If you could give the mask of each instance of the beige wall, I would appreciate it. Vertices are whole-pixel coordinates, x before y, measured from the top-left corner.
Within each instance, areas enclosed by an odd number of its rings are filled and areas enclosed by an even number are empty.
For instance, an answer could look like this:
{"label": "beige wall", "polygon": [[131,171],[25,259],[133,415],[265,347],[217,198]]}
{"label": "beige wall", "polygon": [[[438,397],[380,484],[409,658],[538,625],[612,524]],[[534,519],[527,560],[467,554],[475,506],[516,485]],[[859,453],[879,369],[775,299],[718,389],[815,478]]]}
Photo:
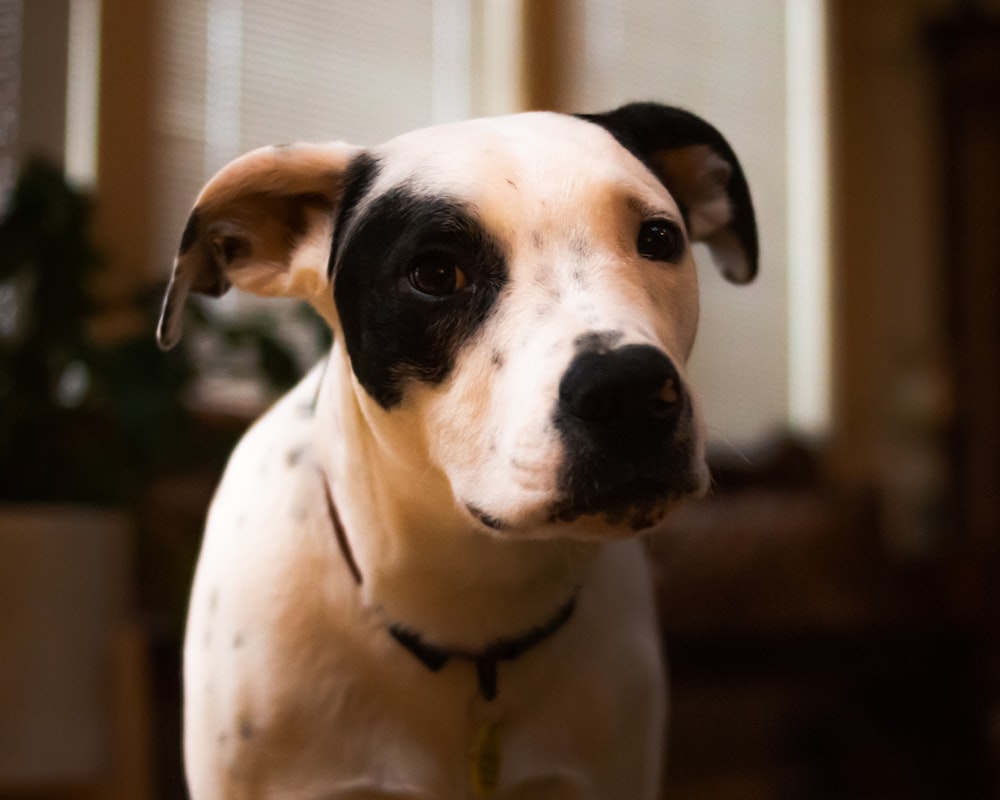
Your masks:
{"label": "beige wall", "polygon": [[[96,234],[109,266],[95,287],[105,309],[95,330],[99,337],[116,337],[139,323],[125,310],[132,292],[153,275],[149,255],[152,220],[152,111],[155,100],[152,83],[155,0],[101,0],[99,117],[96,154],[97,165]],[[22,7],[21,80],[16,157],[22,161],[36,153],[58,163],[64,163],[66,139],[67,80],[70,0],[24,0]]]}
{"label": "beige wall", "polygon": [[131,292],[151,279],[150,248],[153,220],[152,112],[154,107],[153,72],[155,1],[151,0],[102,0],[98,138],[97,143],[97,234],[110,260],[108,273],[97,289],[108,305],[103,333],[111,337],[138,323],[120,308],[126,305]]}

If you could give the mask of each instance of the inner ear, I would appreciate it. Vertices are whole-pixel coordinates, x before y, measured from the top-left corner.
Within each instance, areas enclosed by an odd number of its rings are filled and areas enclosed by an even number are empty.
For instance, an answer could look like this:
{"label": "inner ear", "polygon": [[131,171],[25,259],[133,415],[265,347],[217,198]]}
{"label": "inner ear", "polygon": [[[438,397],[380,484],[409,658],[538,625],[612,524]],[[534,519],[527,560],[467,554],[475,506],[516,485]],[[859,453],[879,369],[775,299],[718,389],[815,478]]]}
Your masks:
{"label": "inner ear", "polygon": [[162,347],[169,348],[181,337],[183,304],[191,291],[219,297],[232,286],[260,295],[297,297],[309,301],[333,326],[336,313],[328,289],[327,269],[337,208],[344,190],[344,174],[361,149],[341,142],[261,148],[241,157],[223,168],[203,189],[185,227],[165,297],[157,336]]}
{"label": "inner ear", "polygon": [[684,214],[691,240],[706,243],[725,277],[735,283],[747,283],[756,275],[759,250],[754,209],[745,177],[734,152],[720,132],[704,120],[682,109],[655,103],[632,103],[602,114],[584,114],[580,118],[601,126],[654,172],[675,199]]}
{"label": "inner ear", "polygon": [[755,270],[745,248],[749,237],[741,237],[736,230],[739,224],[728,187],[733,173],[733,167],[709,146],[698,144],[661,151],[652,157],[652,163],[662,176],[681,208],[692,240],[707,244],[718,267],[726,278],[735,283],[748,283],[754,276]]}
{"label": "inner ear", "polygon": [[252,247],[250,241],[247,237],[234,235],[217,236],[212,239],[212,251],[216,265],[221,270],[227,270],[239,259],[248,259],[252,257]]}
{"label": "inner ear", "polygon": [[289,195],[257,194],[244,197],[238,205],[230,206],[207,225],[204,236],[209,246],[199,255],[209,261],[196,269],[201,273],[220,272],[239,289],[266,296],[291,296],[309,299],[319,290],[323,273],[311,268],[317,259],[321,261],[330,244],[335,206],[332,198],[311,193]]}
{"label": "inner ear", "polygon": [[652,158],[653,164],[662,175],[684,213],[691,238],[700,241],[709,239],[715,232],[731,223],[734,215],[727,188],[732,172],[732,166],[707,146],[699,144],[659,152]]}

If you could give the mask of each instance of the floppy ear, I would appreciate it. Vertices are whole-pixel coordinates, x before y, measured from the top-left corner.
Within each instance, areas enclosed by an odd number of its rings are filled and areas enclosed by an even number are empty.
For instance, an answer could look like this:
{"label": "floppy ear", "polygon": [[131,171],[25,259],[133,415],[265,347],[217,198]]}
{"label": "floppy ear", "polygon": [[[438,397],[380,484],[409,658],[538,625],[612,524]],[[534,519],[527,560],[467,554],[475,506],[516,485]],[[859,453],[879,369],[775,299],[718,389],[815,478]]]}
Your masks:
{"label": "floppy ear", "polygon": [[191,291],[219,297],[232,286],[260,295],[297,297],[308,300],[331,322],[334,314],[327,270],[336,212],[341,197],[346,169],[360,148],[341,143],[265,147],[251,152],[228,164],[201,191],[186,225],[165,296],[157,332],[160,348],[169,349],[181,339],[184,302]]}
{"label": "floppy ear", "polygon": [[733,283],[747,283],[756,275],[759,251],[755,217],[747,182],[735,154],[724,138],[713,126],[687,111],[654,103],[634,103],[603,114],[579,115],[584,119],[606,128],[616,139],[649,167],[671,193],[684,215],[692,240],[706,243],[722,273]]}

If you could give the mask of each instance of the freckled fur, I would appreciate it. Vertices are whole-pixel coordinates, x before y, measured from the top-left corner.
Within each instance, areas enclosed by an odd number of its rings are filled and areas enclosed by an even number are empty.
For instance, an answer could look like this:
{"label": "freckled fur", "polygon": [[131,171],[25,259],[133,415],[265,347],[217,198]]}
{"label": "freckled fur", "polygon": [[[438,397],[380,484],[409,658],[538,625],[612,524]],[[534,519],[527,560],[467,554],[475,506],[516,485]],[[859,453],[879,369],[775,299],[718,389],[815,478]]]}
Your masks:
{"label": "freckled fur", "polygon": [[[631,123],[630,111],[607,130],[602,121],[539,113],[436,127],[366,149],[340,143],[263,148],[228,165],[202,192],[183,237],[158,333],[167,347],[180,335],[180,310],[188,292],[211,286],[308,299],[335,331],[331,355],[250,429],[233,454],[210,510],[192,593],[185,654],[185,761],[192,800],[254,797],[467,798],[467,761],[475,732],[468,716],[478,697],[474,668],[455,658],[433,674],[387,635],[388,624],[401,624],[432,642],[472,650],[532,630],[575,595],[577,611],[556,635],[500,670],[496,713],[504,720],[500,799],[656,798],[666,693],[650,581],[634,532],[662,521],[660,505],[585,514],[562,505],[561,482],[574,459],[553,420],[562,374],[580,350],[630,345],[657,348],[676,365],[680,392],[697,325],[697,280],[690,248],[667,269],[634,253],[637,228],[649,213],[680,221],[688,215],[729,254],[728,269],[738,270],[740,234],[728,232],[724,170],[690,152],[669,164],[684,173],[685,203],[682,209],[649,158],[638,158],[621,131]],[[394,196],[404,213],[443,202],[496,249],[492,291],[476,315],[427,318],[447,350],[433,364],[387,361],[385,373],[396,377],[391,398],[366,387],[349,352],[368,334],[338,311],[334,289],[351,270],[359,272],[372,243],[356,244],[368,218]],[[677,444],[678,459],[694,487],[707,483],[696,407]],[[404,262],[377,282],[381,302],[406,289]],[[363,580],[359,587],[334,532],[327,490]],[[419,225],[404,244],[420,251]],[[393,225],[381,225],[380,236],[393,237]],[[385,352],[365,354],[376,365]]]}

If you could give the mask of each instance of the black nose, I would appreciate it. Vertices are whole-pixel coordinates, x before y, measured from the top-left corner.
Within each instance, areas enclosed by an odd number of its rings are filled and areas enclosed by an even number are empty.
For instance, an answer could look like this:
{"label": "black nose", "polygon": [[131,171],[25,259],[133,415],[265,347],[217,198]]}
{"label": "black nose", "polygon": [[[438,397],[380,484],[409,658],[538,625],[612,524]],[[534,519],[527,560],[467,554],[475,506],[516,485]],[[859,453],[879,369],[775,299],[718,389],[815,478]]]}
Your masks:
{"label": "black nose", "polygon": [[662,351],[647,345],[627,345],[610,351],[582,352],[575,357],[560,382],[559,403],[561,411],[592,429],[628,427],[641,429],[647,427],[660,429],[676,420],[684,405],[681,382],[673,363]]}
{"label": "black nose", "polygon": [[648,345],[628,345],[614,349],[600,348],[578,352],[561,379],[553,422],[564,444],[565,455],[558,479],[563,501],[557,517],[568,520],[580,514],[604,513],[611,520],[630,520],[635,530],[652,524],[654,515],[647,517],[664,499],[693,490],[693,450],[690,426],[691,404],[672,361],[661,351]]}

